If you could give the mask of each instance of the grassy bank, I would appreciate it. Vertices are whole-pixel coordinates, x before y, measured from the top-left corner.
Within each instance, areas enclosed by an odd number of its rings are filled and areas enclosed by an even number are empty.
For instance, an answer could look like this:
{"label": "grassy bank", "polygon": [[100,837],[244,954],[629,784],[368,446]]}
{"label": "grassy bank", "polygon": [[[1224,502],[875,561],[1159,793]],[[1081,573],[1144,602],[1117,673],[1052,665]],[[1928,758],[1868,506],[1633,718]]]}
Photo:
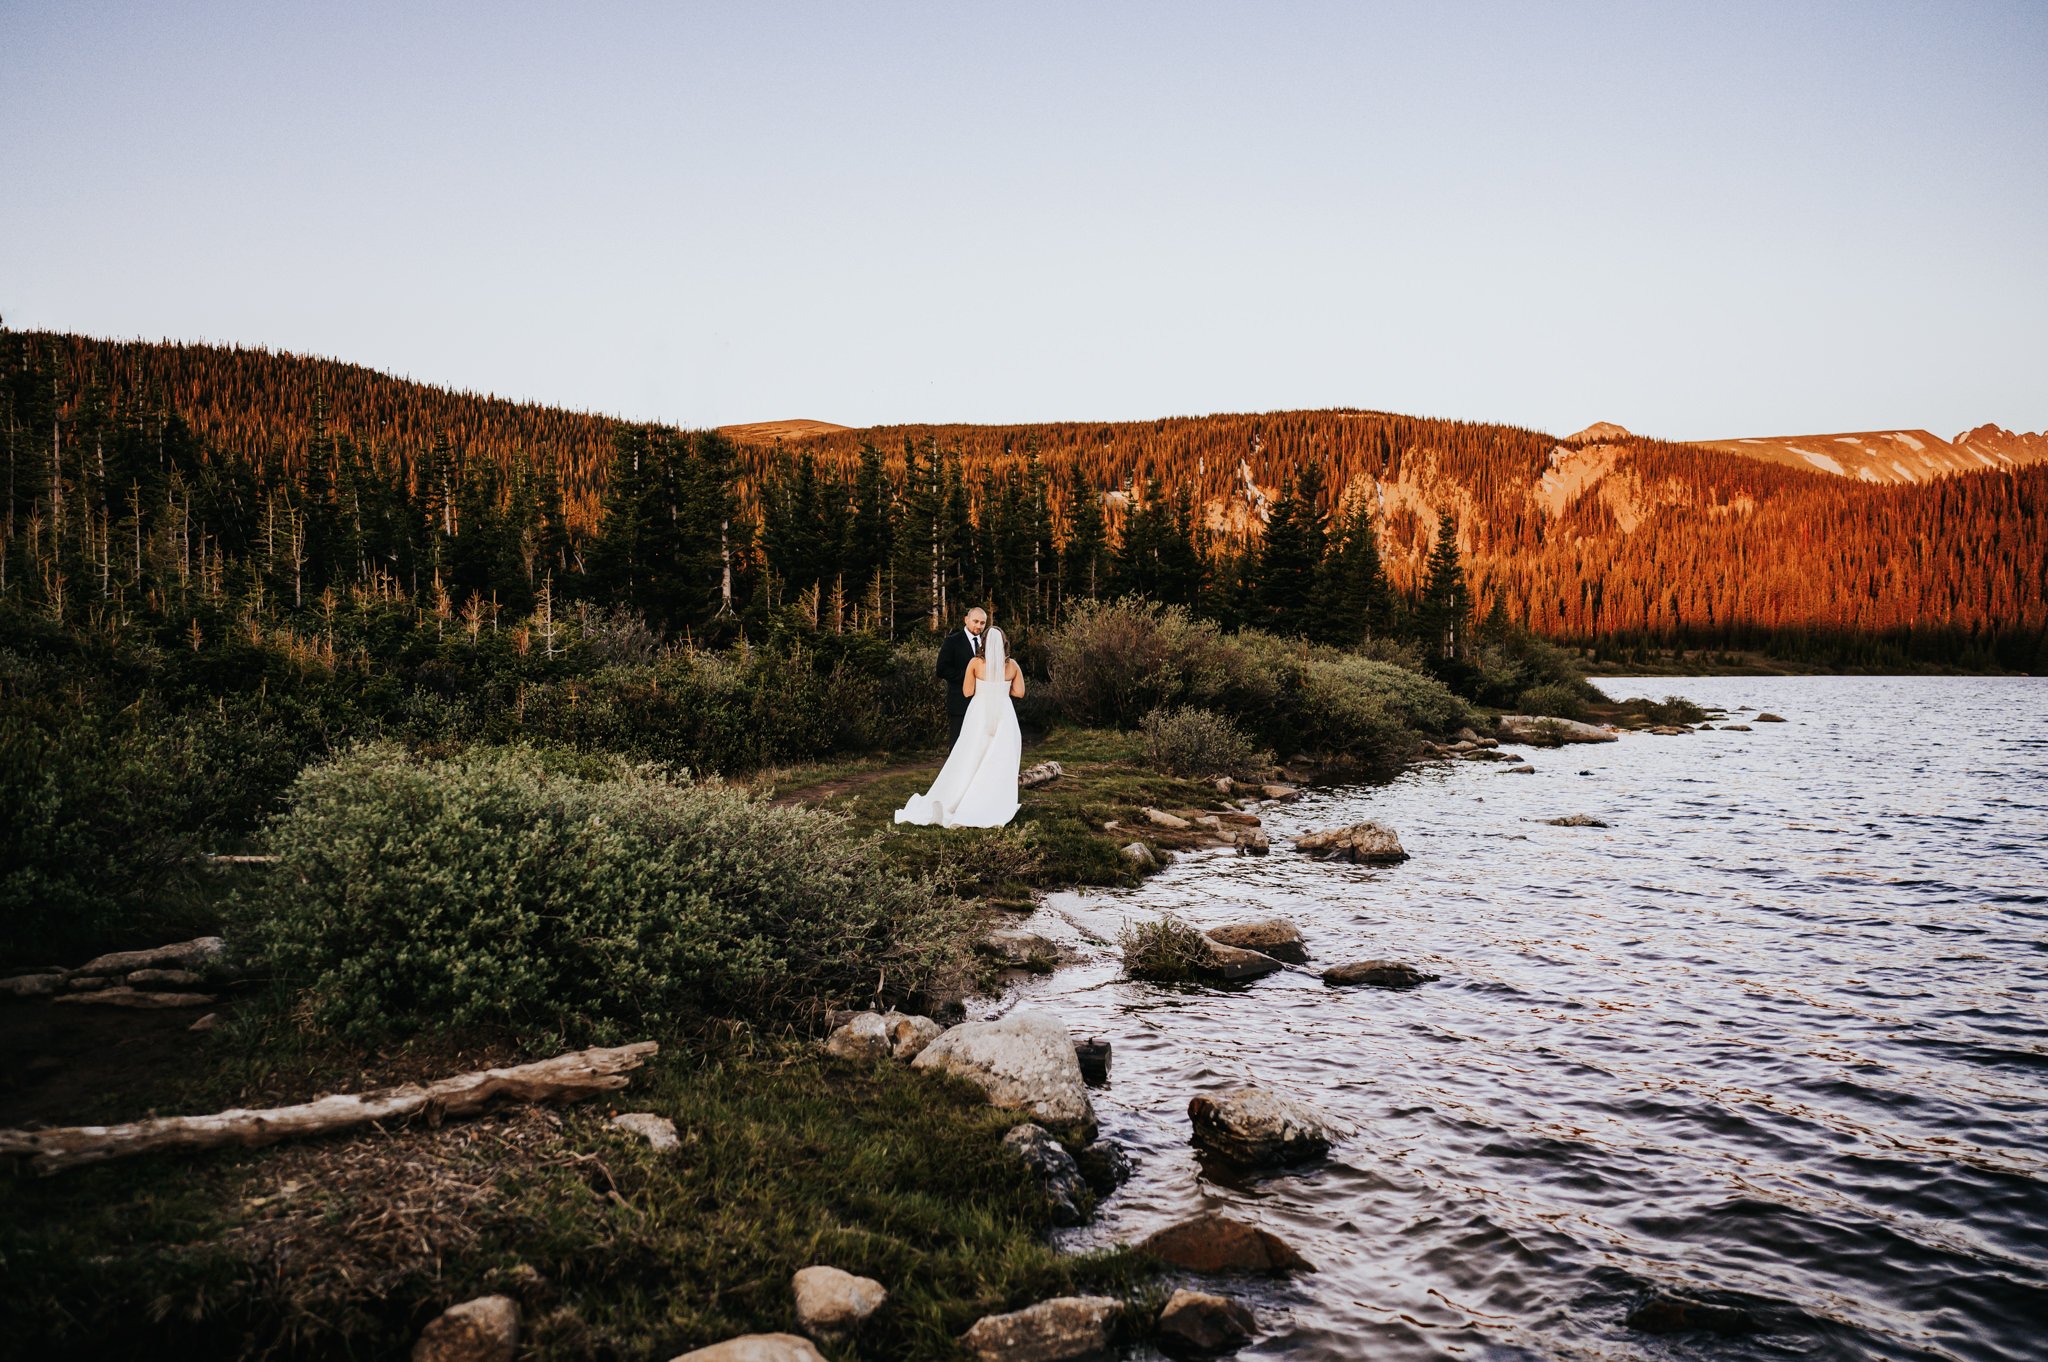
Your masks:
{"label": "grassy bank", "polygon": [[[999,1141],[1016,1116],[989,1108],[974,1088],[895,1065],[842,1064],[807,1048],[727,1030],[666,1037],[662,1054],[609,1104],[523,1108],[476,1120],[403,1127],[246,1153],[142,1158],[41,1179],[13,1178],[0,1228],[0,1298],[14,1347],[45,1358],[400,1357],[427,1320],[451,1303],[496,1290],[520,1299],[527,1322],[522,1358],[664,1358],[739,1332],[793,1328],[790,1274],[819,1261],[882,1280],[892,1299],[857,1342],[825,1351],[833,1358],[946,1358],[974,1318],[1071,1290],[1136,1290],[1136,1268],[1122,1256],[1068,1257],[1047,1247],[1045,1199]],[[209,1038],[191,1069],[104,1103],[104,1117],[274,1100],[517,1059],[521,1046],[437,1040],[384,1053],[304,1046],[279,1015],[258,1013]],[[610,1109],[651,1111],[675,1120],[683,1148],[663,1155],[606,1124]]]}

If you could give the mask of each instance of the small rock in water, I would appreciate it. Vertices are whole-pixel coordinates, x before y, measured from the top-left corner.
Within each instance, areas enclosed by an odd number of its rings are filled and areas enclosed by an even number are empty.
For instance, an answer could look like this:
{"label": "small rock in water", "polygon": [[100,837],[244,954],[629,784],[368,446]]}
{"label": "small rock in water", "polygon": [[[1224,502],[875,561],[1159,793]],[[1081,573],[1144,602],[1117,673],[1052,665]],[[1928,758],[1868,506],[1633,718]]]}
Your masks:
{"label": "small rock in water", "polygon": [[1437,979],[1436,975],[1424,973],[1405,963],[1387,960],[1370,960],[1339,965],[1324,971],[1321,977],[1327,986],[1363,985],[1391,989],[1409,988]]}
{"label": "small rock in water", "polygon": [[1269,853],[1270,845],[1268,835],[1262,830],[1255,828],[1239,828],[1234,833],[1233,842],[1239,855],[1264,856]]}
{"label": "small rock in water", "polygon": [[1653,1288],[1640,1298],[1626,1317],[1627,1326],[1642,1332],[1662,1334],[1695,1330],[1725,1334],[1748,1332],[1758,1328],[1758,1321],[1751,1311],[1740,1306],[1710,1302],[1660,1288]]}
{"label": "small rock in water", "polygon": [[1727,724],[1722,726],[1721,731],[1728,732],[1748,732],[1753,731],[1750,725],[1746,724]]}
{"label": "small rock in water", "polygon": [[1531,765],[1525,763],[1504,768],[1504,772],[1510,774],[1535,774],[1535,768]]}
{"label": "small rock in water", "polygon": [[826,1362],[809,1340],[800,1336],[781,1333],[738,1336],[676,1357],[670,1362]]}
{"label": "small rock in water", "polygon": [[1175,1291],[1161,1312],[1158,1324],[1162,1347],[1179,1355],[1214,1355],[1234,1352],[1250,1340],[1256,1327],[1255,1318],[1244,1306],[1226,1297],[1181,1288]]}
{"label": "small rock in water", "polygon": [[1548,825],[1563,827],[1587,827],[1606,828],[1611,826],[1604,821],[1586,814],[1572,815],[1544,820]]}
{"label": "small rock in water", "polygon": [[1076,1057],[1080,1065],[1084,1081],[1090,1086],[1103,1086],[1108,1082],[1112,1055],[1111,1043],[1096,1037],[1087,1040],[1075,1042]]}
{"label": "small rock in water", "polygon": [[672,1120],[645,1111],[613,1115],[610,1125],[643,1138],[655,1152],[664,1152],[678,1149],[681,1143]]}
{"label": "small rock in water", "polygon": [[1282,966],[1279,961],[1260,952],[1220,943],[1205,936],[1203,940],[1206,950],[1205,958],[1193,967],[1201,976],[1212,981],[1239,982],[1258,978],[1280,970]]}
{"label": "small rock in water", "polygon": [[1090,1189],[1073,1156],[1045,1128],[1026,1122],[1014,1128],[1002,1140],[1003,1148],[1025,1163],[1039,1181],[1052,1207],[1052,1222],[1063,1227],[1084,1224],[1093,1208]]}
{"label": "small rock in water", "polygon": [[1261,792],[1266,799],[1291,799],[1299,794],[1299,788],[1290,784],[1270,783],[1260,786]]}
{"label": "small rock in water", "polygon": [[1206,934],[1212,941],[1242,949],[1259,952],[1278,960],[1297,964],[1306,963],[1307,954],[1298,930],[1290,922],[1278,917],[1267,917],[1236,922],[1209,929]]}
{"label": "small rock in water", "polygon": [[799,1327],[814,1337],[835,1338],[857,1328],[886,1302],[889,1293],[878,1280],[854,1275],[832,1266],[814,1265],[795,1272],[792,1283]]}
{"label": "small rock in water", "polygon": [[1205,1212],[1152,1233],[1137,1245],[1137,1249],[1172,1267],[1203,1274],[1240,1273],[1269,1274],[1317,1270],[1290,1246],[1271,1232],[1216,1212]]}
{"label": "small rock in water", "polygon": [[1783,717],[1770,712],[1760,712],[1754,718],[1755,723],[1780,723],[1787,722]]}
{"label": "small rock in water", "polygon": [[1075,1159],[1083,1177],[1098,1198],[1107,1196],[1131,1177],[1132,1165],[1122,1147],[1107,1139],[1098,1139],[1083,1147]]}
{"label": "small rock in water", "polygon": [[1140,870],[1156,868],[1158,861],[1151,849],[1141,842],[1135,841],[1124,846],[1119,853],[1122,858]]}
{"label": "small rock in water", "polygon": [[1045,1301],[1015,1312],[985,1317],[971,1327],[961,1341],[968,1355],[977,1362],[1080,1362],[1108,1352],[1112,1329],[1122,1308],[1119,1302],[1109,1297],[1064,1297]]}
{"label": "small rock in water", "polygon": [[475,1298],[449,1308],[430,1322],[422,1331],[411,1352],[412,1362],[511,1362],[517,1349],[520,1327],[519,1305],[509,1296],[494,1295]]}
{"label": "small rock in water", "polygon": [[1347,859],[1360,864],[1393,864],[1409,858],[1393,829],[1375,821],[1368,820],[1348,827],[1308,833],[1294,839],[1297,850],[1326,859],[1331,858]]}
{"label": "small rock in water", "polygon": [[1282,1093],[1251,1086],[1239,1086],[1214,1095],[1197,1095],[1188,1106],[1196,1146],[1251,1168],[1283,1166],[1324,1156],[1333,1142],[1348,1133],[1334,1119],[1310,1103]]}

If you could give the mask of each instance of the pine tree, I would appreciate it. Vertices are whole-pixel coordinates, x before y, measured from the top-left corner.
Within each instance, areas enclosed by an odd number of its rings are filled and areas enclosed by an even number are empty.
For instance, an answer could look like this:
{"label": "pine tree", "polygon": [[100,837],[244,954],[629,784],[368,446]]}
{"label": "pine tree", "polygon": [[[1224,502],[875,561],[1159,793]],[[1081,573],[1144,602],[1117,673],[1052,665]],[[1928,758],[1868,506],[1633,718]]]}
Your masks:
{"label": "pine tree", "polygon": [[1106,530],[1099,494],[1087,483],[1077,465],[1070,475],[1067,503],[1068,522],[1066,539],[1061,552],[1061,584],[1064,595],[1069,598],[1099,599],[1108,582],[1109,555]]}
{"label": "pine tree", "polygon": [[1415,613],[1420,641],[1434,655],[1449,659],[1457,656],[1464,650],[1471,609],[1469,589],[1457,545],[1457,523],[1453,513],[1440,514],[1436,539],[1427,562],[1424,587]]}
{"label": "pine tree", "polygon": [[1352,647],[1366,638],[1390,635],[1395,627],[1394,594],[1380,557],[1372,500],[1358,496],[1343,519],[1318,575],[1308,634],[1318,641]]}
{"label": "pine tree", "polygon": [[1272,627],[1291,633],[1304,633],[1309,628],[1311,607],[1325,547],[1325,516],[1318,503],[1323,485],[1317,462],[1310,458],[1284,486],[1271,511],[1257,565],[1258,601],[1270,619]]}

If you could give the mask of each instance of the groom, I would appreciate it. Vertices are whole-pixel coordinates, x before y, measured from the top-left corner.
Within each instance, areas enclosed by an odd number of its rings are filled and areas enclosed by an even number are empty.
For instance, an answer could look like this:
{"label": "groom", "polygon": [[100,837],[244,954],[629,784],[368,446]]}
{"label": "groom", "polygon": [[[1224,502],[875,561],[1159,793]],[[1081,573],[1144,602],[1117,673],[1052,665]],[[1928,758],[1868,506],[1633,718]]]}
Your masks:
{"label": "groom", "polygon": [[970,700],[963,692],[965,674],[970,662],[981,654],[988,615],[979,607],[973,607],[964,617],[962,629],[950,633],[941,644],[934,673],[947,684],[945,699],[950,723],[950,741],[958,742]]}

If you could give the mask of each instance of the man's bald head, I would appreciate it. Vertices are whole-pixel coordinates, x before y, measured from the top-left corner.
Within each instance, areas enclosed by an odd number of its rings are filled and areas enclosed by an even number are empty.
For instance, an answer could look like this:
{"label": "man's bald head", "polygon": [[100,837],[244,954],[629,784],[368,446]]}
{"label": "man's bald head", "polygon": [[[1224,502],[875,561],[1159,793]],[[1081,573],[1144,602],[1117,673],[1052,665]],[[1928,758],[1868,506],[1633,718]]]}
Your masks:
{"label": "man's bald head", "polygon": [[978,635],[984,631],[988,622],[988,616],[985,610],[978,606],[968,611],[964,619],[964,626],[969,633]]}

